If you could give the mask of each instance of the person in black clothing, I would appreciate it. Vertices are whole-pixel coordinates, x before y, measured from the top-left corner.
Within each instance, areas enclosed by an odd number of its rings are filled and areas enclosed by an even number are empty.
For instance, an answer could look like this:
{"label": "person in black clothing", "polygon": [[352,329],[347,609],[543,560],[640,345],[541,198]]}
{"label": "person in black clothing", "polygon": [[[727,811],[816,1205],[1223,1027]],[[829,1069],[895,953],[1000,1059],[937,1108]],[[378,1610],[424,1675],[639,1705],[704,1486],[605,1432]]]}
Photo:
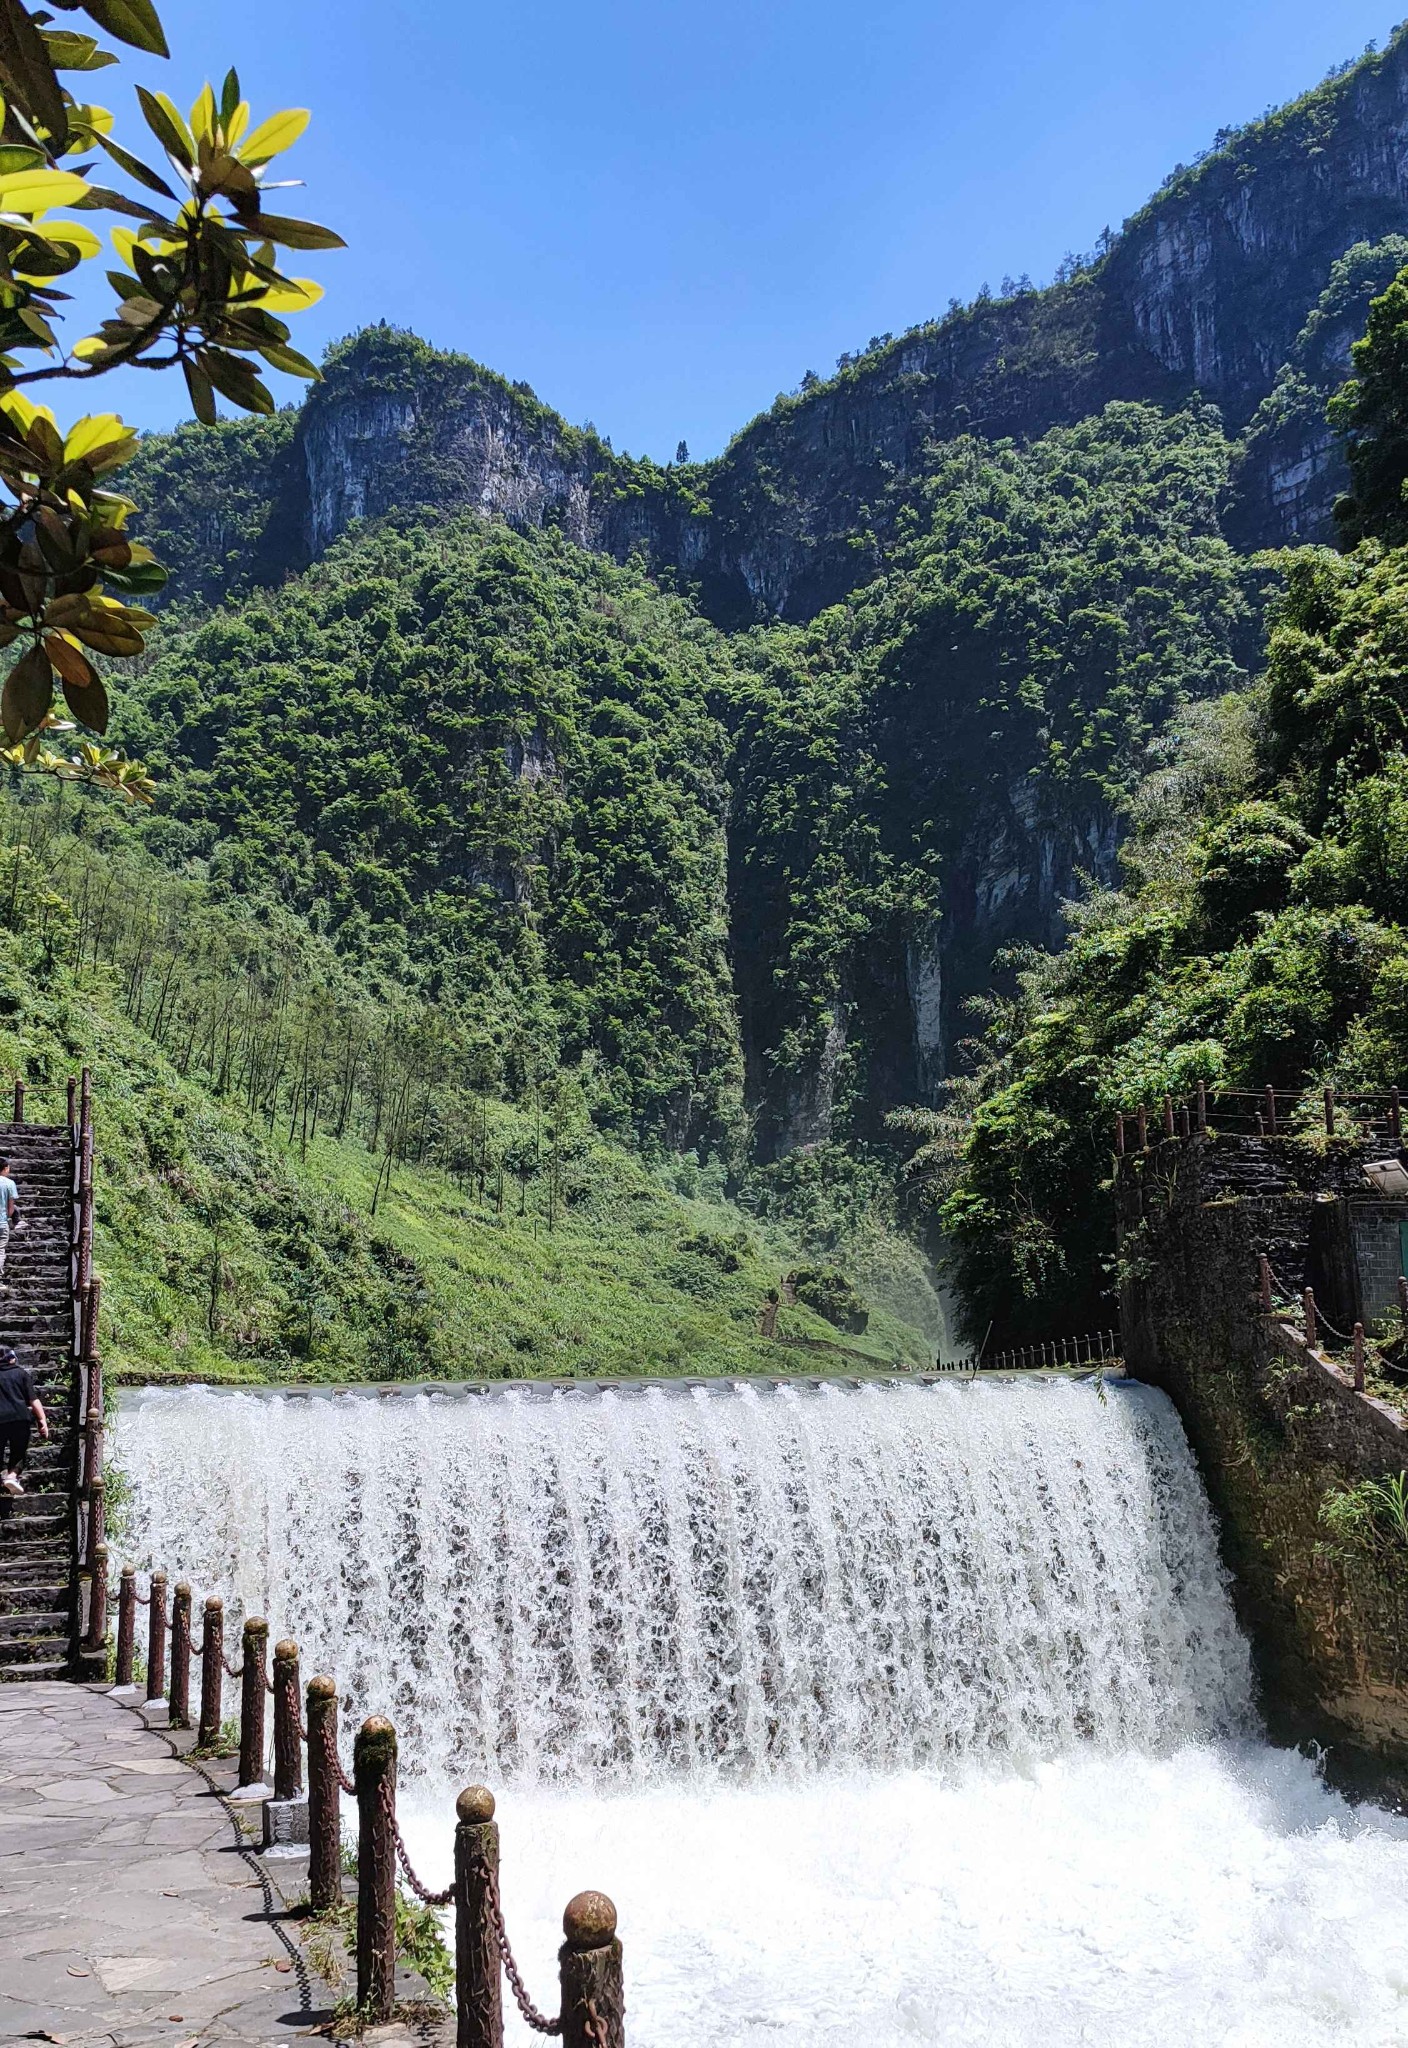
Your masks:
{"label": "person in black clothing", "polygon": [[21,1365],[13,1348],[0,1345],[0,1486],[10,1495],[22,1495],[25,1490],[18,1476],[28,1452],[32,1423],[37,1424],[42,1440],[48,1440],[50,1432],[46,1414],[38,1395],[32,1370]]}

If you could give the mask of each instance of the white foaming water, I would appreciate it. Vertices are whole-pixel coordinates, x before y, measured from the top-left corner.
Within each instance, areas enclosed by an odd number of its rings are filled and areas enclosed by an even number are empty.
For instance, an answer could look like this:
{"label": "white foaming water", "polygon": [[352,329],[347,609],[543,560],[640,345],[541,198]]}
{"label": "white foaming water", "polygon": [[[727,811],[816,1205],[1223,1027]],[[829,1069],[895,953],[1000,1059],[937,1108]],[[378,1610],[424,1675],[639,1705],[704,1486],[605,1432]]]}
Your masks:
{"label": "white foaming water", "polygon": [[1205,1500],[1174,1412],[1158,1393],[1058,1382],[840,1388],[300,1397],[151,1392],[123,1404],[115,1450],[134,1488],[130,1555],[187,1577],[300,1639],[306,1669],[334,1669],[354,1717],[386,1710],[401,1731],[406,1832],[427,1878],[444,1881],[454,1789],[481,1778],[500,1793],[507,1915],[540,2000],[549,1993],[561,1902],[588,1883],[615,1896],[628,1949],[632,2048],[829,2044],[1195,2044],[1287,2048],[1408,2042],[1408,1825],[1326,1794],[1308,1763],[1255,1741],[1248,1658],[1228,1604]]}

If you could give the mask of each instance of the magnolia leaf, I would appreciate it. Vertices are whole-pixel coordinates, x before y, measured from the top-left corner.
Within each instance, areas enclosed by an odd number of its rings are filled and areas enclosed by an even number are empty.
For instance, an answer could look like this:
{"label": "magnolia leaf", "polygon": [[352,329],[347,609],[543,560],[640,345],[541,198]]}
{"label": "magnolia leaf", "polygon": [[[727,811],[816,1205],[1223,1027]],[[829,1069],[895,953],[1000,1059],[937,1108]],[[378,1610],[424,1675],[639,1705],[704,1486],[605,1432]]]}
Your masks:
{"label": "magnolia leaf", "polygon": [[54,140],[63,141],[67,132],[67,114],[61,90],[50,61],[41,32],[20,0],[0,0],[0,79],[12,104]]}
{"label": "magnolia leaf", "polygon": [[240,82],[236,71],[232,66],[228,71],[222,85],[220,104],[220,122],[228,137],[229,123],[241,100]]}
{"label": "magnolia leaf", "polygon": [[115,54],[101,49],[94,37],[67,30],[45,28],[40,31],[54,69],[77,71],[92,71],[114,65],[119,61]]}
{"label": "magnolia leaf", "polygon": [[201,364],[193,358],[184,358],[182,366],[196,419],[204,425],[214,425],[218,418],[212,382]]}
{"label": "magnolia leaf", "polygon": [[118,621],[98,620],[91,615],[80,622],[76,621],[67,629],[87,647],[112,656],[129,656],[142,653],[144,644],[141,634]]}
{"label": "magnolia leaf", "polygon": [[109,723],[110,709],[106,690],[99,676],[90,667],[86,686],[78,687],[61,671],[62,689],[65,700],[75,717],[90,729],[105,735]]}
{"label": "magnolia leaf", "polygon": [[52,701],[52,672],[48,656],[42,647],[35,645],[29,648],[10,671],[0,697],[0,723],[12,744],[18,742],[39,725],[48,712]]}
{"label": "magnolia leaf", "polygon": [[96,673],[79,647],[70,639],[59,633],[46,634],[43,644],[51,663],[66,683],[77,689],[86,689],[96,680]]}
{"label": "magnolia leaf", "polygon": [[136,449],[139,435],[115,414],[87,416],[77,422],[64,439],[64,459],[66,464],[82,462],[96,474],[121,465]]}
{"label": "magnolia leaf", "polygon": [[79,0],[83,10],[107,33],[135,48],[167,58],[170,53],[158,16],[150,0]]}
{"label": "magnolia leaf", "polygon": [[308,109],[290,109],[273,115],[260,124],[245,140],[240,155],[245,163],[252,166],[261,165],[294,145],[306,130],[311,117]]}
{"label": "magnolia leaf", "polygon": [[257,304],[266,311],[273,313],[302,311],[312,307],[323,297],[323,288],[312,280],[299,278],[286,281],[283,285],[269,288],[259,297]]}
{"label": "magnolia leaf", "polygon": [[154,95],[139,85],[136,89],[139,102],[148,126],[170,156],[190,170],[194,168],[195,146],[177,110],[165,95]]}
{"label": "magnolia leaf", "polygon": [[189,118],[191,132],[198,142],[202,141],[209,142],[213,140],[216,123],[216,105],[212,88],[207,81],[193,104]]}
{"label": "magnolia leaf", "polygon": [[154,595],[164,588],[168,580],[168,571],[156,561],[141,563],[134,560],[130,566],[119,570],[103,566],[102,573],[104,581],[116,589],[135,596]]}
{"label": "magnolia leaf", "polygon": [[321,381],[321,373],[314,363],[297,351],[281,344],[263,344],[258,351],[271,367],[291,375],[311,381]]}
{"label": "magnolia leaf", "polygon": [[259,233],[270,241],[290,248],[314,250],[346,248],[345,240],[333,231],[311,222],[261,213],[252,224],[252,230]]}
{"label": "magnolia leaf", "polygon": [[45,168],[0,174],[0,210],[29,215],[56,206],[66,205],[82,198],[89,190],[86,181],[73,172]]}
{"label": "magnolia leaf", "polygon": [[179,196],[161,177],[130,152],[106,136],[99,136],[100,145],[118,166],[146,188],[176,203]]}
{"label": "magnolia leaf", "polygon": [[236,405],[249,412],[272,415],[276,409],[272,396],[251,367],[239,358],[212,347],[199,351],[199,360],[215,389]]}

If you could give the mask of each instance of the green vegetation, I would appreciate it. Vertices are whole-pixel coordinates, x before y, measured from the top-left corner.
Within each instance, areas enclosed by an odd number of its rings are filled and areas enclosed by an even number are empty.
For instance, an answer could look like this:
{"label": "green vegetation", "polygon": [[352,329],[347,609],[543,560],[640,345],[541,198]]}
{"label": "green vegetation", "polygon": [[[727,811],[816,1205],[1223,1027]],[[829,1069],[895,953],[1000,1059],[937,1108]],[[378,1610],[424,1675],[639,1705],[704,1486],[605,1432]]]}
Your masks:
{"label": "green vegetation", "polygon": [[[1391,490],[1377,486],[1359,493],[1359,526],[1383,524],[1346,557],[1312,548],[1285,556],[1265,674],[1250,688],[1186,710],[1172,725],[1161,764],[1128,799],[1124,887],[1096,892],[1072,911],[1070,938],[1059,954],[1022,961],[1011,998],[996,1005],[961,1099],[969,1119],[909,1120],[929,1142],[919,1171],[939,1203],[973,1320],[991,1315],[1004,1334],[1095,1314],[1110,1269],[1109,1206],[1102,1196],[1114,1110],[1188,1092],[1198,1079],[1233,1086],[1379,1088],[1408,1061],[1408,564]],[[1377,422],[1391,444],[1399,429],[1383,394],[1394,389],[1405,299],[1401,280],[1374,306],[1368,341],[1355,355],[1360,384],[1339,404],[1340,417]],[[1367,441],[1354,452],[1358,475],[1384,477],[1395,458]]]}
{"label": "green vegetation", "polygon": [[1320,1502],[1319,1516],[1334,1554],[1368,1564],[1398,1579],[1408,1575],[1408,1471],[1378,1479],[1368,1479],[1329,1491]]}
{"label": "green vegetation", "polygon": [[[723,1161],[641,1156],[599,1132],[589,1114],[597,1077],[589,1059],[523,1087],[513,1103],[467,1089],[441,1012],[363,984],[302,926],[266,904],[223,904],[198,880],[175,881],[134,843],[136,820],[31,789],[5,809],[0,868],[10,927],[0,943],[0,1069],[29,1076],[31,1116],[60,1115],[64,1077],[83,1062],[93,1066],[100,1113],[99,1237],[108,1366],[116,1379],[332,1379],[815,1370],[805,1345],[837,1341],[831,1324],[803,1306],[783,1310],[777,1330],[792,1349],[759,1336],[759,1308],[807,1246],[806,1232],[747,1214],[725,1200]],[[907,1284],[920,1323],[882,1309],[852,1345],[858,1365],[925,1364],[935,1307],[917,1254],[875,1225],[849,1241],[858,1278],[873,1266],[890,1273],[889,1300]],[[369,1036],[355,1072],[346,1065],[347,1032]],[[94,825],[128,842],[94,849],[85,834]],[[332,1070],[318,1066],[326,1036],[338,1054]]]}

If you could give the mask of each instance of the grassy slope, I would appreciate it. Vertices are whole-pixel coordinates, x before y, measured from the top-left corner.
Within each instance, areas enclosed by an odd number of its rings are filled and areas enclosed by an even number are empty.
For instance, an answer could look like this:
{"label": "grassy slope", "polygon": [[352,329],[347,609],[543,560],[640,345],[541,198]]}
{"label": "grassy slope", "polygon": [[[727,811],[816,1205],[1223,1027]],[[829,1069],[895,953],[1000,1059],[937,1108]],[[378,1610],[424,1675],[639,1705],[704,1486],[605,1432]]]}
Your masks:
{"label": "grassy slope", "polygon": [[[500,1217],[492,1186],[481,1200],[435,1169],[399,1166],[371,1217],[376,1162],[361,1144],[316,1138],[302,1161],[282,1132],[255,1131],[201,1087],[181,1077],[157,1047],[123,1018],[110,983],[100,977],[77,989],[62,969],[47,969],[32,940],[0,938],[0,1074],[25,1073],[32,1121],[61,1119],[64,1077],[85,1061],[94,1068],[98,1118],[98,1268],[105,1282],[105,1353],[112,1377],[127,1380],[280,1380],[590,1374],[608,1375],[845,1369],[846,1356],[768,1343],[756,1333],[761,1300],[803,1256],[794,1241],[718,1199],[687,1199],[640,1159],[594,1136],[573,1165],[574,1198],[548,1230],[542,1179],[507,1183]],[[917,1328],[877,1309],[865,1337],[845,1337],[802,1307],[782,1310],[779,1332],[837,1345],[877,1365],[926,1362],[933,1347]],[[933,1307],[916,1254],[877,1232],[867,1255],[878,1273],[909,1287],[929,1328]],[[736,1273],[680,1240],[745,1236]],[[502,1105],[493,1114],[527,1137],[528,1117]]]}

